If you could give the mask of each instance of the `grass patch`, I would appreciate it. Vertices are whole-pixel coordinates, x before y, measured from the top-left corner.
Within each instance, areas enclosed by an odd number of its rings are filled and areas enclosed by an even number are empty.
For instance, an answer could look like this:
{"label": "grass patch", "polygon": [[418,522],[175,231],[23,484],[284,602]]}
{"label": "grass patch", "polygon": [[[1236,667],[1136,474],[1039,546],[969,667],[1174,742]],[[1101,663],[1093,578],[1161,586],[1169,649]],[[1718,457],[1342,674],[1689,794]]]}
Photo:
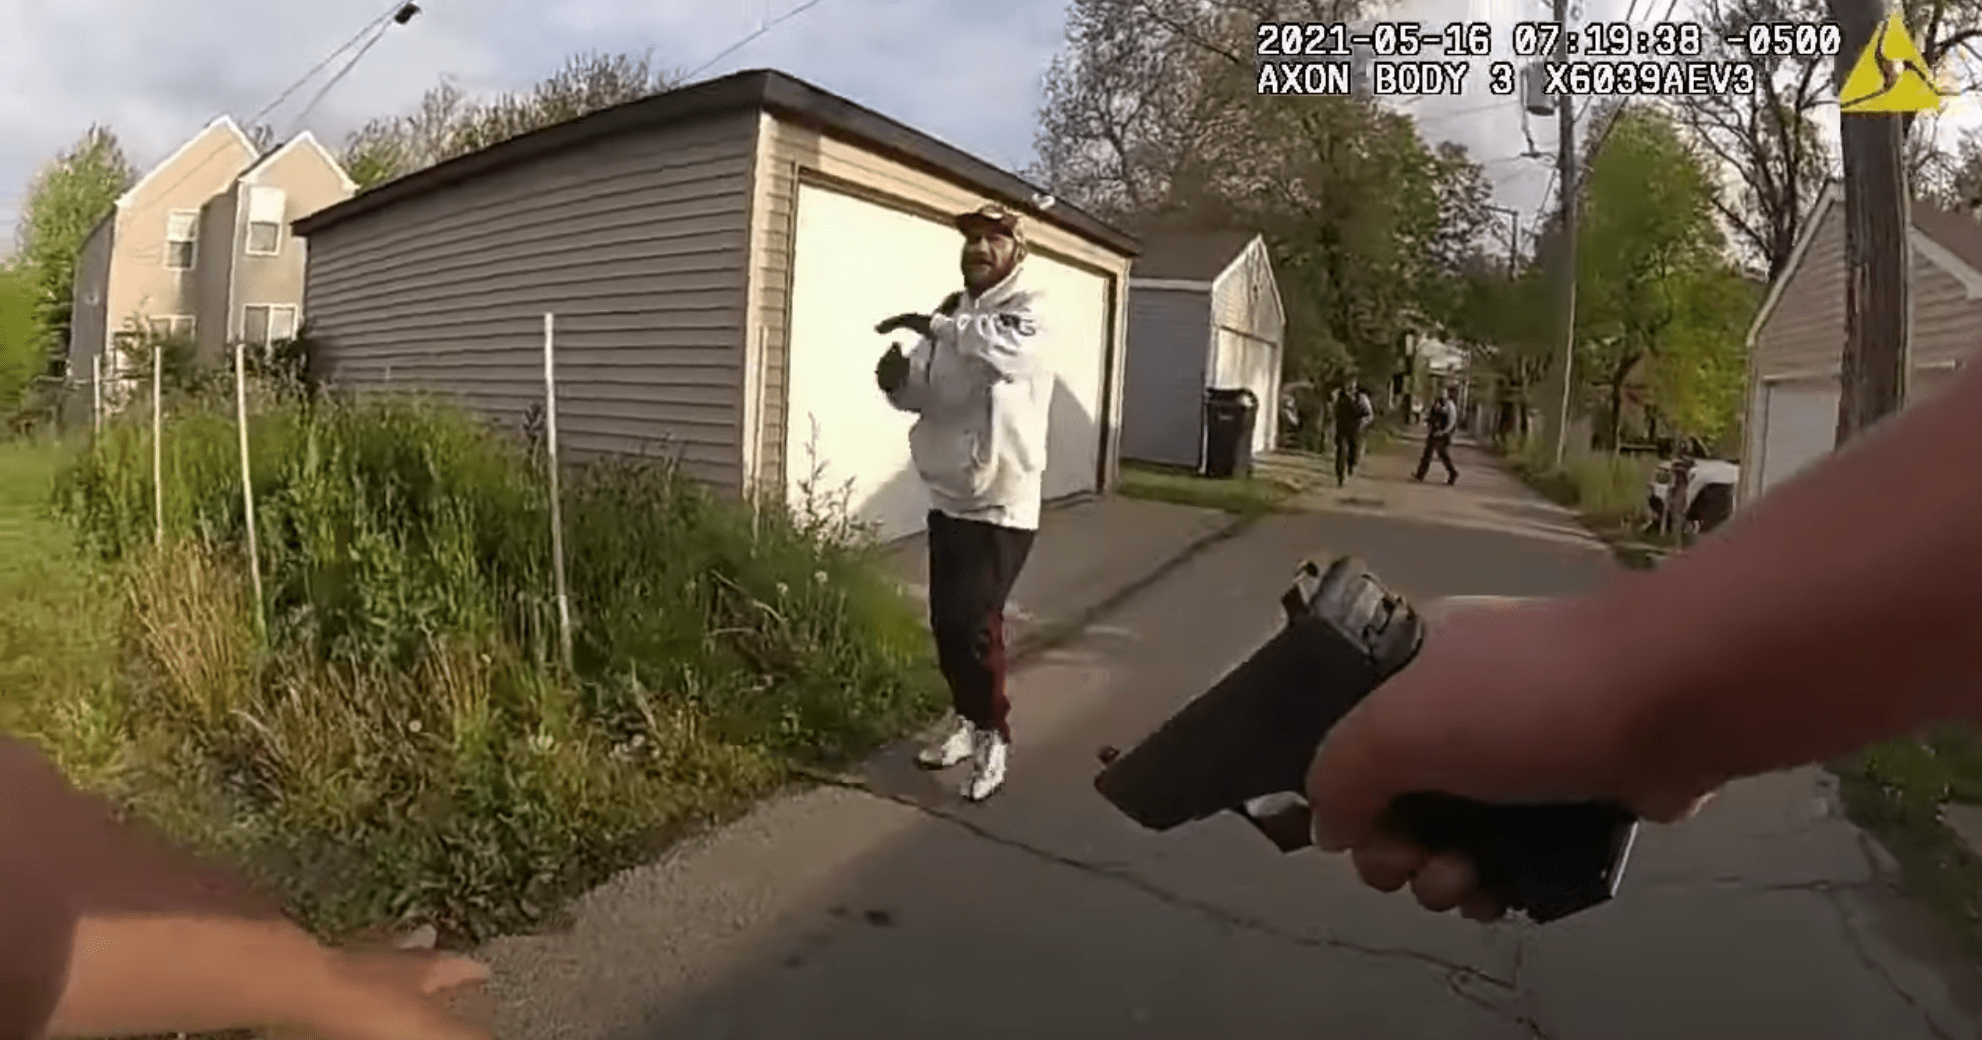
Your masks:
{"label": "grass patch", "polygon": [[1665,547],[1648,543],[1642,536],[1646,511],[1646,488],[1658,462],[1642,456],[1593,454],[1575,457],[1559,468],[1548,458],[1540,437],[1504,455],[1514,473],[1525,483],[1551,501],[1576,511],[1583,525],[1610,546],[1613,555],[1623,567],[1641,570],[1655,568]]}
{"label": "grass patch", "polygon": [[1546,449],[1537,439],[1509,457],[1517,475],[1554,502],[1577,510],[1584,520],[1597,530],[1616,530],[1628,527],[1644,515],[1646,488],[1657,462],[1643,457],[1600,453],[1571,457],[1561,468],[1545,457]]}
{"label": "grass patch", "polygon": [[[237,434],[229,409],[185,405],[168,421],[164,442],[166,544],[154,549],[149,422],[115,423],[84,453],[17,445],[0,451],[0,533],[10,541],[3,577],[21,592],[1,613],[11,679],[0,722],[46,746],[79,782],[103,791],[192,845],[237,858],[326,936],[427,922],[467,942],[533,925],[569,896],[784,784],[798,769],[842,766],[934,714],[941,702],[921,620],[867,540],[828,497],[756,513],[659,463],[576,469],[564,489],[565,545],[576,633],[574,669],[558,661],[547,498],[534,448],[449,409],[408,401],[362,404],[261,401],[249,424],[264,591],[258,600],[248,577]],[[53,491],[63,524],[43,506]]]}
{"label": "grass patch", "polygon": [[21,440],[0,445],[0,731],[39,737],[69,775],[86,784],[99,785],[117,769],[124,753],[116,723],[123,593],[112,570],[80,555],[73,532],[57,518],[49,503],[60,470],[75,457],[76,448],[53,440]]}
{"label": "grass patch", "polygon": [[1209,479],[1184,468],[1125,462],[1121,468],[1120,494],[1130,497],[1215,509],[1247,517],[1261,516],[1280,510],[1299,490],[1299,486],[1289,480],[1261,473],[1225,480]]}
{"label": "grass patch", "polygon": [[1982,862],[1940,818],[1943,803],[1982,804],[1982,734],[1972,725],[1952,725],[1931,730],[1920,736],[1881,743],[1830,766],[1841,782],[1841,790],[1850,818],[1876,836],[1900,863],[1906,887],[1951,925],[1971,955],[1982,959]]}

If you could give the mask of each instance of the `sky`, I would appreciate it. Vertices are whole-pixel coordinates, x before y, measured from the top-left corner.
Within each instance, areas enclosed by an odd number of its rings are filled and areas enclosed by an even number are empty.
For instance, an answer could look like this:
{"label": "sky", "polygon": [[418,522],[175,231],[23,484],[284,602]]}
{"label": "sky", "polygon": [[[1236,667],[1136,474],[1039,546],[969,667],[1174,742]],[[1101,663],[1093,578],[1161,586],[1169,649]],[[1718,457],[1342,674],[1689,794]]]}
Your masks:
{"label": "sky", "polygon": [[[0,95],[0,225],[11,228],[32,173],[97,121],[111,125],[141,170],[158,161],[219,113],[245,122],[387,8],[385,0],[7,0],[0,8],[0,61],[8,86]],[[833,91],[1015,172],[1029,164],[1042,77],[1063,41],[1065,0],[818,0],[703,72],[704,77],[750,68],[775,68]],[[304,111],[326,76],[315,78],[266,118],[282,134],[308,128],[333,147],[369,117],[407,111],[445,74],[472,93],[527,87],[579,50],[650,51],[660,66],[693,71],[805,0],[421,0],[424,12],[407,26],[395,27],[314,107]],[[1533,216],[1550,192],[1549,161],[1519,158],[1529,145],[1516,99],[1490,97],[1478,69],[1462,98],[1426,97],[1407,103],[1429,138],[1465,143],[1493,178],[1498,203]],[[1398,0],[1388,18],[1444,23],[1455,18],[1492,21],[1498,47],[1506,48],[1512,22],[1547,18],[1546,0]],[[1674,0],[1578,0],[1582,19],[1656,20]],[[1554,154],[1554,119],[1542,118],[1531,127],[1536,148]]]}

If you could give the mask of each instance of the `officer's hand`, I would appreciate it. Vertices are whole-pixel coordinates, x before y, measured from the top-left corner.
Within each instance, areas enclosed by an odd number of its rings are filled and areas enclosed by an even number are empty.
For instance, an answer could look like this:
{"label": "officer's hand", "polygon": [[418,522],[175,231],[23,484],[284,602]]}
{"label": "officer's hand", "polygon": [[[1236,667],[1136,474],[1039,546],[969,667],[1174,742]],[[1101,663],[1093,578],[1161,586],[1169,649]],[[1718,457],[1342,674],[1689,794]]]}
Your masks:
{"label": "officer's hand", "polygon": [[953,315],[961,305],[963,297],[962,292],[951,292],[944,300],[938,309],[938,313],[947,316]]}
{"label": "officer's hand", "polygon": [[876,332],[884,335],[905,328],[910,329],[925,337],[931,335],[931,322],[929,316],[906,312],[884,320],[875,327]]}
{"label": "officer's hand", "polygon": [[902,354],[899,345],[891,345],[889,349],[877,362],[875,373],[877,384],[884,393],[893,393],[902,385],[908,375],[910,363],[907,357]]}
{"label": "officer's hand", "polygon": [[1321,848],[1349,851],[1364,882],[1387,893],[1408,886],[1421,904],[1435,912],[1458,908],[1469,918],[1492,921],[1504,911],[1480,891],[1472,865],[1461,856],[1433,855],[1386,827],[1386,810],[1396,796],[1415,791],[1439,791],[1495,804],[1596,798],[1618,800],[1653,822],[1671,822],[1695,812],[1719,780],[1672,774],[1672,764],[1631,753],[1645,745],[1642,714],[1605,696],[1604,672],[1572,649],[1591,641],[1569,627],[1585,624],[1560,603],[1510,600],[1484,602],[1443,601],[1445,616],[1434,619],[1420,654],[1412,663],[1355,707],[1331,730],[1310,767],[1307,786]]}

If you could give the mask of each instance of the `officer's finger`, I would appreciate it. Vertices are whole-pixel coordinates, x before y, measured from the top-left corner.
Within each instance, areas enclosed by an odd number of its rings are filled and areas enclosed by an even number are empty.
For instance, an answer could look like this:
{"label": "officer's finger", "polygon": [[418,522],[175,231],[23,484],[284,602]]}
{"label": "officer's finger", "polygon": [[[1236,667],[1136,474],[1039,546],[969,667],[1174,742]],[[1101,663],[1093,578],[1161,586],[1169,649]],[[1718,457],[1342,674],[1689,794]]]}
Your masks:
{"label": "officer's finger", "polygon": [[1314,839],[1317,846],[1330,852],[1359,846],[1372,839],[1397,791],[1385,775],[1385,763],[1370,722],[1369,701],[1365,701],[1337,723],[1316,753],[1307,775],[1306,790],[1314,815]]}
{"label": "officer's finger", "polygon": [[1425,851],[1406,840],[1387,834],[1377,834],[1352,851],[1352,859],[1359,875],[1366,884],[1383,892],[1395,892],[1411,881],[1426,862]]}
{"label": "officer's finger", "polygon": [[1435,912],[1443,912],[1463,905],[1467,899],[1476,895],[1477,877],[1469,862],[1458,856],[1440,854],[1428,857],[1423,866],[1412,878],[1412,891],[1422,906]]}

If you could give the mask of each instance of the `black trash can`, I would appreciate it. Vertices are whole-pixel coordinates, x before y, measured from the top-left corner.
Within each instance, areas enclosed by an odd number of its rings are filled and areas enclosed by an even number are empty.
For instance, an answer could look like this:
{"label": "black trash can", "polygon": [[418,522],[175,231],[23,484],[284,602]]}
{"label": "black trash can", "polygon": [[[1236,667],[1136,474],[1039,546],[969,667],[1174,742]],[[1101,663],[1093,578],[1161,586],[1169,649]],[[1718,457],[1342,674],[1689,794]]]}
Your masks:
{"label": "black trash can", "polygon": [[1252,469],[1252,447],[1253,433],[1258,416],[1258,399],[1251,390],[1241,389],[1210,389],[1206,391],[1203,408],[1204,443],[1202,474],[1211,479],[1231,479],[1237,476],[1249,476]]}

